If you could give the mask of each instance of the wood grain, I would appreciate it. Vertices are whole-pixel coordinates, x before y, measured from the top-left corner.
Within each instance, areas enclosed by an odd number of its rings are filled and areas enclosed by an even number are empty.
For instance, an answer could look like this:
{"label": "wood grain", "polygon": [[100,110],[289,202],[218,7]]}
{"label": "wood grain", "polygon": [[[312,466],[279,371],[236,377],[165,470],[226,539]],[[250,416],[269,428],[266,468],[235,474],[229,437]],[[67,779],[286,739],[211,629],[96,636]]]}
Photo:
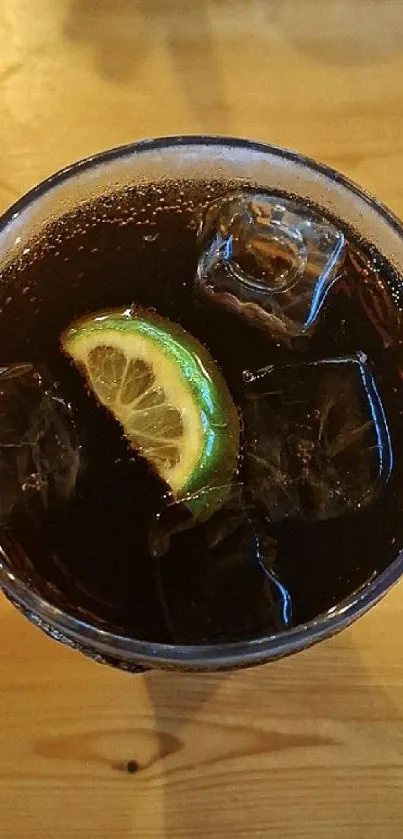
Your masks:
{"label": "wood grain", "polygon": [[[402,797],[403,783],[403,588],[400,584],[375,610],[339,637],[294,658],[256,670],[225,676],[190,677],[164,673],[131,678],[90,662],[46,638],[0,598],[0,837],[40,839],[184,839],[253,838],[294,839],[400,839],[403,831]],[[0,16],[0,210],[43,177],[75,159],[142,136],[186,132],[241,134],[292,147],[341,169],[403,215],[403,4],[396,0],[158,0],[2,0]]]}

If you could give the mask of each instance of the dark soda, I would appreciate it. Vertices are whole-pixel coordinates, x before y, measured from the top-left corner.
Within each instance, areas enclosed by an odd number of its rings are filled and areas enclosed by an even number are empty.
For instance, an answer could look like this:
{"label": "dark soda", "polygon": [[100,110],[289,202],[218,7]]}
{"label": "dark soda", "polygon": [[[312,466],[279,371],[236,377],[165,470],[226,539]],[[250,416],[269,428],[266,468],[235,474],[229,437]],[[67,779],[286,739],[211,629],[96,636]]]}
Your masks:
{"label": "dark soda", "polygon": [[[285,343],[232,308],[206,302],[195,294],[195,277],[199,253],[197,231],[203,211],[210,202],[240,189],[239,183],[164,183],[105,197],[81,208],[53,224],[2,273],[0,305],[0,365],[26,361],[44,369],[57,386],[58,398],[68,405],[82,449],[82,464],[74,494],[62,504],[46,504],[28,513],[17,504],[2,525],[2,544],[19,574],[52,603],[97,626],[135,638],[168,643],[202,643],[255,638],[310,621],[368,583],[397,556],[403,544],[403,485],[402,368],[399,279],[378,253],[346,231],[347,248],[337,283],[330,291],[312,336]],[[380,446],[379,423],[389,440],[387,476],[384,469],[369,503],[362,503],[377,467],[372,460],[358,461],[357,474],[362,486],[348,490],[357,460],[329,460],[329,451],[340,457],[340,431],[326,431],[326,480],[301,478],[306,464],[297,433],[304,407],[284,420],[295,445],[279,452],[281,470],[286,460],[292,477],[285,513],[282,506],[250,492],[251,444],[244,435],[239,471],[223,508],[202,524],[174,529],[163,542],[154,527],[165,489],[141,458],[128,451],[119,427],[85,389],[82,378],[60,351],[59,334],[78,316],[111,307],[124,307],[133,304],[152,309],[180,324],[207,347],[221,369],[240,413],[250,416],[250,378],[261,379],[261,372],[275,368],[275,388],[281,397],[277,414],[297,400],[284,370],[293,368],[316,419],[309,434],[323,438],[323,415],[328,423],[327,377],[317,397],[310,367],[322,359],[366,358],[381,407],[362,419],[357,439],[368,451]],[[357,399],[343,408],[345,388],[337,379],[332,416],[345,413],[338,422],[356,422],[350,412],[365,411]],[[268,425],[259,430],[271,456],[276,439]],[[348,491],[354,499],[353,509],[341,497]],[[264,406],[253,402],[258,418],[264,416]],[[353,375],[359,378],[363,369],[351,362]],[[263,397],[271,387],[259,384]]]}

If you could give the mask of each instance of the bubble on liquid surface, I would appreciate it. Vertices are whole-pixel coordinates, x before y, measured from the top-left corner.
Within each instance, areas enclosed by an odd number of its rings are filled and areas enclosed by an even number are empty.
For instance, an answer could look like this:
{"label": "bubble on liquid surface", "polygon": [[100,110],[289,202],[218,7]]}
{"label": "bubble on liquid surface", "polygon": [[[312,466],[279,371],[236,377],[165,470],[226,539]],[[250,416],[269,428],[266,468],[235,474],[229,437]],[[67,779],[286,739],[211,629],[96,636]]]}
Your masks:
{"label": "bubble on liquid surface", "polygon": [[199,230],[200,255],[197,269],[196,284],[197,291],[205,300],[232,309],[247,319],[268,330],[274,338],[286,342],[300,335],[310,334],[314,329],[328,294],[340,274],[345,254],[345,239],[343,233],[322,217],[302,204],[289,198],[258,193],[238,193],[213,203],[209,206]]}
{"label": "bubble on liquid surface", "polygon": [[253,498],[261,504],[272,521],[280,521],[288,517],[315,520],[326,519],[357,511],[374,502],[389,478],[392,470],[393,456],[387,420],[375,379],[363,353],[357,355],[282,366],[271,366],[246,377],[244,410],[245,430],[245,471],[247,484]]}
{"label": "bubble on liquid surface", "polygon": [[45,510],[52,503],[66,502],[73,494],[80,465],[80,449],[69,407],[64,403],[45,371],[36,369],[31,363],[16,363],[0,367],[0,524],[4,524],[16,508],[29,508],[33,504]]}

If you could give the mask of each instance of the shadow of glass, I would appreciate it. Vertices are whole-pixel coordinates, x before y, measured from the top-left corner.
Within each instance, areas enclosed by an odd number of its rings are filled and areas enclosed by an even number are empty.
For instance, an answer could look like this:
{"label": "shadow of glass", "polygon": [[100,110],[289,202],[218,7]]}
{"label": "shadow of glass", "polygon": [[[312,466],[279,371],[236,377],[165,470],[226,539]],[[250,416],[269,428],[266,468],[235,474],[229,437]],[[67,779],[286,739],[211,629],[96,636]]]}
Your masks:
{"label": "shadow of glass", "polygon": [[302,0],[284,0],[281,4],[275,0],[270,0],[266,5],[266,18],[286,41],[291,43],[300,53],[306,53],[322,63],[354,67],[385,63],[401,53],[403,48],[403,5],[395,0],[334,0]]}
{"label": "shadow of glass", "polygon": [[388,839],[398,839],[401,834],[401,791],[403,780],[403,680],[396,656],[398,647],[390,643],[394,612],[399,621],[398,590],[393,608],[393,595],[352,629],[303,653],[263,667],[227,674],[194,675],[154,672],[134,677],[91,662],[76,653],[50,641],[4,602],[0,600],[0,620],[3,641],[0,662],[0,711],[3,721],[0,774],[5,780],[13,772],[0,814],[13,811],[13,835],[35,834],[40,829],[42,837],[61,836],[87,836],[88,827],[99,839],[151,837],[162,839],[205,839],[280,836],[284,839],[326,835],[336,839],[378,839],[380,825],[387,827]]}
{"label": "shadow of glass", "polygon": [[[225,127],[227,107],[221,66],[212,34],[208,0],[191,0],[185,4],[179,0],[72,0],[64,26],[64,34],[69,40],[80,43],[89,50],[96,69],[100,76],[112,83],[137,82],[142,84],[146,80],[147,64],[154,51],[161,47],[169,51],[172,72],[191,112],[204,124],[212,116],[219,114],[223,131]],[[159,108],[159,96],[164,94],[162,89],[156,92],[155,107]],[[168,80],[163,79],[164,86]]]}
{"label": "shadow of glass", "polygon": [[[184,675],[172,673],[152,673],[145,678],[159,743],[159,757],[151,769],[153,785],[158,778],[163,787],[163,839],[186,839],[191,826],[194,839],[214,839],[218,836],[280,836],[292,839],[298,824],[302,835],[309,835],[310,824],[322,821],[324,828],[329,825],[329,801],[333,803],[336,823],[331,837],[361,836],[361,828],[371,837],[371,825],[380,824],[387,811],[391,825],[400,823],[400,785],[403,773],[401,755],[396,738],[396,724],[401,722],[402,709],[393,705],[384,689],[375,685],[370,673],[364,668],[351,631],[308,651],[268,666],[226,675]],[[380,774],[384,780],[381,791],[378,784]]]}

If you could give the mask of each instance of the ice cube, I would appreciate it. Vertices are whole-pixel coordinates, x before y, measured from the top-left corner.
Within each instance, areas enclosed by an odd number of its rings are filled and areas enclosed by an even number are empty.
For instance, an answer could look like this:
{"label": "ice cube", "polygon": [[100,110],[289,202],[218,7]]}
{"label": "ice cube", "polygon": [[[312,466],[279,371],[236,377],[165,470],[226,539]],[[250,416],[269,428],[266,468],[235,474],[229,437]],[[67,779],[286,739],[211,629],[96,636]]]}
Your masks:
{"label": "ice cube", "polygon": [[286,518],[325,519],[357,511],[375,500],[391,474],[393,459],[390,435],[384,410],[374,377],[363,353],[355,355],[283,366],[272,366],[253,374],[246,374],[244,413],[246,439],[245,452],[245,472],[251,496],[261,503],[273,522]]}
{"label": "ice cube", "polygon": [[300,202],[278,196],[247,192],[235,194],[211,204],[200,227],[199,234],[200,256],[197,269],[196,290],[206,299],[234,310],[247,319],[269,330],[274,339],[286,342],[295,337],[312,333],[330,289],[338,278],[344,258],[345,248],[344,235],[327,220]]}
{"label": "ice cube", "polygon": [[[165,513],[159,514],[157,527],[159,556],[164,552],[164,556],[155,563],[159,594],[172,638],[177,642],[183,643],[238,639],[285,629],[292,621],[291,599],[286,588],[281,584],[276,567],[276,542],[270,535],[269,526],[255,504],[246,504],[242,484],[233,484],[228,490],[225,502],[205,523],[199,525],[183,509],[183,503],[171,503]],[[151,528],[152,540],[155,546],[155,521]]]}
{"label": "ice cube", "polygon": [[53,502],[62,502],[68,500],[74,490],[80,463],[80,450],[69,407],[64,403],[44,371],[37,369],[30,363],[16,363],[0,367],[0,523],[4,524],[16,507],[31,505],[34,499],[43,509]]}

